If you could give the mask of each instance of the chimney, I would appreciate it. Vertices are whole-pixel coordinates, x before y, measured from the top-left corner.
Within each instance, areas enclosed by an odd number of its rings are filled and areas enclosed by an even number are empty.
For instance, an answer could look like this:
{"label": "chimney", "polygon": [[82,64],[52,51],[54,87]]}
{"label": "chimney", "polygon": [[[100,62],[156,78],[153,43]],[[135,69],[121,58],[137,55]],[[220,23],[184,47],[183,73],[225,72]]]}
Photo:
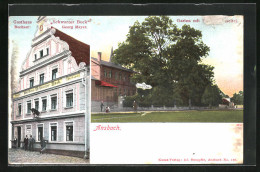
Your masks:
{"label": "chimney", "polygon": [[98,52],[98,60],[100,63],[102,59],[101,55],[102,57],[102,53],[100,52]]}

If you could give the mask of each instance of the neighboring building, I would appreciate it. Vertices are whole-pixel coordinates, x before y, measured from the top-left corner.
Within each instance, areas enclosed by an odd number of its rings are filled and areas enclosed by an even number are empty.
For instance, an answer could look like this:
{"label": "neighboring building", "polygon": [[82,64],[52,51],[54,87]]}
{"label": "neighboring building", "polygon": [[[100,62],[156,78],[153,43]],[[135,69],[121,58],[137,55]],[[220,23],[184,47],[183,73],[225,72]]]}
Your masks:
{"label": "neighboring building", "polygon": [[117,100],[122,96],[131,96],[135,94],[136,92],[136,88],[134,84],[130,80],[131,76],[133,73],[133,71],[125,68],[119,65],[115,64],[114,63],[102,60],[102,56],[101,52],[98,52],[98,58],[91,58],[91,73],[92,77],[91,92],[91,111],[98,112],[100,111],[100,107],[101,101],[103,101],[105,106],[109,106],[113,109],[117,109],[120,102],[120,101]]}
{"label": "neighboring building", "polygon": [[[85,148],[85,87],[82,82],[86,75],[86,68],[89,67],[90,59],[90,46],[77,40],[55,28],[50,27],[47,22],[45,17],[39,17],[37,22],[38,26],[37,30],[32,41],[31,48],[21,68],[19,84],[19,90],[13,94],[12,114],[11,118],[12,130],[12,140],[14,137],[18,138],[18,147],[22,147],[25,136],[30,134],[37,142],[33,145],[37,151],[40,147],[40,140],[43,138],[48,140],[47,151],[52,152],[83,157]],[[39,116],[34,116],[31,111],[32,107],[36,109],[40,112]]]}
{"label": "neighboring building", "polygon": [[219,104],[219,107],[222,108],[234,108],[235,106],[233,102],[232,102],[230,98],[222,98],[222,104]]}

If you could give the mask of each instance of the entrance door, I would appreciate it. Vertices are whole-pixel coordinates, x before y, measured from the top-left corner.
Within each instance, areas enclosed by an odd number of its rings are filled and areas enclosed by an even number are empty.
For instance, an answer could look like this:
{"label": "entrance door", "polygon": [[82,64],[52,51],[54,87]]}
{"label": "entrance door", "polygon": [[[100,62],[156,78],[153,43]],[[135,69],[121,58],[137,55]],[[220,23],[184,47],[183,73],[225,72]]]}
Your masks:
{"label": "entrance door", "polygon": [[21,127],[17,127],[18,133],[18,148],[20,148],[21,134]]}
{"label": "entrance door", "polygon": [[38,141],[41,141],[43,137],[43,128],[44,127],[40,126],[38,128]]}

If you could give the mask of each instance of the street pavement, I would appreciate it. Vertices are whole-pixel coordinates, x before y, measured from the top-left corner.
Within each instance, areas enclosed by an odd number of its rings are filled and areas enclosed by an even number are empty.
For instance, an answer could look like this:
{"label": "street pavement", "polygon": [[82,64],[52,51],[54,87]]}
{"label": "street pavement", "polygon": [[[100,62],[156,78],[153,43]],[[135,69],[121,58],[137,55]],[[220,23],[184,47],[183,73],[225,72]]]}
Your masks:
{"label": "street pavement", "polygon": [[53,154],[49,154],[45,153],[46,154],[41,154],[37,151],[32,152],[23,150],[21,149],[9,149],[8,152],[8,161],[10,165],[15,164],[19,164],[24,165],[33,164],[37,165],[46,164],[83,164],[89,164],[89,159],[80,158],[68,156],[58,155]]}

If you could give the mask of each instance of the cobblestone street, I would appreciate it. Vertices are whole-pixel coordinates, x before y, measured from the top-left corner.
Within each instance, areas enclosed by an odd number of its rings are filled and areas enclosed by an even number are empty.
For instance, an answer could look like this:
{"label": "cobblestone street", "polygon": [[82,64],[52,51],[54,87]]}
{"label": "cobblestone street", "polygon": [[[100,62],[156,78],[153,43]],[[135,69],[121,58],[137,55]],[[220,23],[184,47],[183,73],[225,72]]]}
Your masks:
{"label": "cobblestone street", "polygon": [[89,158],[88,160],[81,158],[67,156],[51,154],[41,154],[37,151],[32,152],[21,150],[23,149],[9,149],[8,152],[8,160],[9,164],[38,164],[36,165],[45,164],[85,164],[89,164]]}

